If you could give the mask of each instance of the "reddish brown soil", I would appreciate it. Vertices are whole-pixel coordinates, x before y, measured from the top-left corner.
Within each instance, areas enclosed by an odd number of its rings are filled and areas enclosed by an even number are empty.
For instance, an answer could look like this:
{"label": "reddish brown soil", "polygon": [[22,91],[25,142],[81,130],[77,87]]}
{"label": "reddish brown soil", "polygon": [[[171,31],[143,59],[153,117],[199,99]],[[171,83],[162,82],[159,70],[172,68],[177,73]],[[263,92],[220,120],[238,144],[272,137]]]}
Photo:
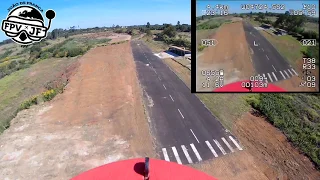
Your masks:
{"label": "reddish brown soil", "polygon": [[[225,24],[220,27],[218,31],[212,36],[209,38],[218,40],[218,45],[205,48],[199,57],[197,57],[198,65],[197,71],[198,82],[203,82],[207,78],[201,75],[201,70],[215,70],[224,69],[224,79],[225,84],[241,80],[247,79],[254,73],[254,69],[251,61],[250,60],[250,53],[248,49],[248,45],[246,41],[245,34],[243,27],[242,22],[233,22],[235,23]],[[201,83],[198,83],[198,90],[209,90],[201,88]]]}
{"label": "reddish brown soil", "polygon": [[130,43],[122,43],[122,44],[99,47],[91,50],[79,60],[80,65],[75,75],[70,78],[70,82],[65,89],[64,93],[57,96],[51,102],[22,111],[11,122],[11,127],[0,136],[0,179],[68,179],[82,172],[104,164],[123,159],[148,156],[155,158],[154,151],[141,97],[142,93],[139,86]]}
{"label": "reddish brown soil", "polygon": [[316,170],[310,160],[291,145],[283,134],[283,133],[260,117],[256,117],[248,113],[239,120],[236,123],[233,130],[234,133],[245,148],[245,150],[239,153],[235,153],[228,156],[222,157],[195,167],[221,180],[236,180],[240,179],[261,180],[265,179],[276,180],[276,179],[283,180],[300,180],[302,179],[315,180],[320,178],[320,172]]}

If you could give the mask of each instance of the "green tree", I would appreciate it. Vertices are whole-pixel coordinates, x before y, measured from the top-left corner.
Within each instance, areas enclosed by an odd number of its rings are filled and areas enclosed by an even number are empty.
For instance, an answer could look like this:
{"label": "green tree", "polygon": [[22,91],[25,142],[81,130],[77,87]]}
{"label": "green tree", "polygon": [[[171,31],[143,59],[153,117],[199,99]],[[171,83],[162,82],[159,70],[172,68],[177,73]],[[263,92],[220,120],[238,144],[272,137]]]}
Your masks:
{"label": "green tree", "polygon": [[177,30],[181,30],[181,28],[180,21],[178,21],[176,26],[177,28]]}
{"label": "green tree", "polygon": [[175,37],[177,33],[175,27],[171,25],[170,25],[165,28],[164,29],[162,33],[164,34],[162,35],[167,35],[169,38],[174,37]]}
{"label": "green tree", "polygon": [[150,23],[148,21],[146,27],[147,28],[149,29],[150,27]]}

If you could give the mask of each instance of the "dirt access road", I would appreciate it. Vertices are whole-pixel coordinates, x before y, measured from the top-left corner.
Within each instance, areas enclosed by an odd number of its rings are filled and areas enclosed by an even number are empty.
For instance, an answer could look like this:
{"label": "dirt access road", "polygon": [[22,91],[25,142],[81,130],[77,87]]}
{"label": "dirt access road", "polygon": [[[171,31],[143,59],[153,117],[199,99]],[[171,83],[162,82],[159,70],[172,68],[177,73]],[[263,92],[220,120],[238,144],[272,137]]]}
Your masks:
{"label": "dirt access road", "polygon": [[120,44],[100,47],[91,50],[79,59],[80,65],[75,75],[71,77],[70,82],[67,86],[64,93],[59,95],[52,101],[39,106],[34,106],[30,109],[20,112],[16,118],[11,121],[11,127],[0,136],[0,179],[10,180],[15,179],[68,179],[82,172],[98,166],[118,160],[144,156],[155,157],[151,138],[149,131],[141,97],[142,93],[139,88],[130,42]]}
{"label": "dirt access road", "polygon": [[[216,39],[219,43],[215,46],[205,48],[200,54],[198,52],[197,63],[197,91],[211,91],[214,89],[211,84],[211,88],[202,88],[202,82],[207,82],[206,80],[207,76],[200,75],[202,70],[215,70],[224,69],[224,83],[226,84],[231,83],[236,81],[245,80],[255,73],[254,71],[252,63],[250,60],[250,53],[241,21],[235,21],[235,22],[227,24],[222,25],[217,31],[217,32],[208,37],[211,39]],[[214,80],[212,76],[210,81]]]}

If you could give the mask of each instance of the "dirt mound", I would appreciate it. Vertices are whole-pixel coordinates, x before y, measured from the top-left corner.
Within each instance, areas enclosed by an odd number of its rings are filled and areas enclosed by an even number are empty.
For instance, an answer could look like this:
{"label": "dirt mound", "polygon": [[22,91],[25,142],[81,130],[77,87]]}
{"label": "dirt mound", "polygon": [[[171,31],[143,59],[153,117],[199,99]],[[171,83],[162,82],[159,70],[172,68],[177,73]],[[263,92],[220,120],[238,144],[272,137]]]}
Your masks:
{"label": "dirt mound", "polygon": [[301,179],[312,180],[319,179],[320,175],[320,172],[316,170],[308,158],[301,154],[291,145],[283,134],[277,129],[260,117],[256,117],[248,113],[249,114],[244,115],[242,119],[237,121],[233,131],[241,143],[245,147],[242,152],[233,153],[201,164],[194,165],[192,166],[215,177],[222,180],[236,180],[240,179],[261,180],[286,180]]}
{"label": "dirt mound", "polygon": [[276,179],[276,177],[283,177],[283,179],[318,179],[320,176],[320,172],[316,170],[310,160],[304,155],[299,153],[299,151],[290,144],[284,134],[265,120],[259,117],[256,117],[248,113],[241,121],[240,119],[236,125],[237,136],[240,140],[246,147],[246,148],[257,160],[261,162],[261,169],[265,171],[264,173],[271,179]]}
{"label": "dirt mound", "polygon": [[155,157],[152,145],[152,141],[149,131],[141,97],[141,93],[137,78],[130,43],[124,43],[116,45],[100,47],[91,50],[80,59],[80,65],[75,75],[71,77],[70,81],[63,94],[58,95],[52,102],[39,106],[35,106],[28,110],[23,111],[11,122],[11,127],[0,136],[0,179],[68,179],[82,172],[104,164],[123,159],[148,156]]}
{"label": "dirt mound", "polygon": [[[235,22],[231,23],[222,25],[214,35],[210,36],[210,39],[215,39],[218,41],[218,45],[205,48],[201,54],[197,58],[198,63],[197,76],[198,77],[197,82],[205,82],[207,77],[201,75],[201,70],[215,70],[224,69],[224,83],[226,84],[237,81],[249,79],[250,75],[254,74],[254,69],[251,61],[250,60],[250,53],[248,49],[248,46],[243,28],[242,22]],[[199,83],[197,88],[200,90],[209,90],[201,87],[201,83]]]}

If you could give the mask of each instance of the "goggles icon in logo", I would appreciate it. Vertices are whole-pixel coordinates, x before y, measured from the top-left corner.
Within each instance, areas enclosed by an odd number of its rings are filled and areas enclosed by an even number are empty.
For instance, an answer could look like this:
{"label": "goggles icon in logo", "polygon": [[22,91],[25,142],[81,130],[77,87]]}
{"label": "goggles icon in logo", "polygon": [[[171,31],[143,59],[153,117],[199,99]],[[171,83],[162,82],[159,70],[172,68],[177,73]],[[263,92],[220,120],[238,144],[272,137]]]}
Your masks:
{"label": "goggles icon in logo", "polygon": [[51,21],[55,16],[55,12],[52,10],[47,10],[46,16],[49,20],[48,27],[45,27],[43,17],[40,11],[35,8],[31,6],[20,6],[12,10],[11,10],[7,17],[7,19],[2,21],[2,31],[4,31],[6,35],[10,38],[15,42],[22,45],[29,45],[35,42],[38,42],[45,38],[46,38],[49,28],[50,30]]}

